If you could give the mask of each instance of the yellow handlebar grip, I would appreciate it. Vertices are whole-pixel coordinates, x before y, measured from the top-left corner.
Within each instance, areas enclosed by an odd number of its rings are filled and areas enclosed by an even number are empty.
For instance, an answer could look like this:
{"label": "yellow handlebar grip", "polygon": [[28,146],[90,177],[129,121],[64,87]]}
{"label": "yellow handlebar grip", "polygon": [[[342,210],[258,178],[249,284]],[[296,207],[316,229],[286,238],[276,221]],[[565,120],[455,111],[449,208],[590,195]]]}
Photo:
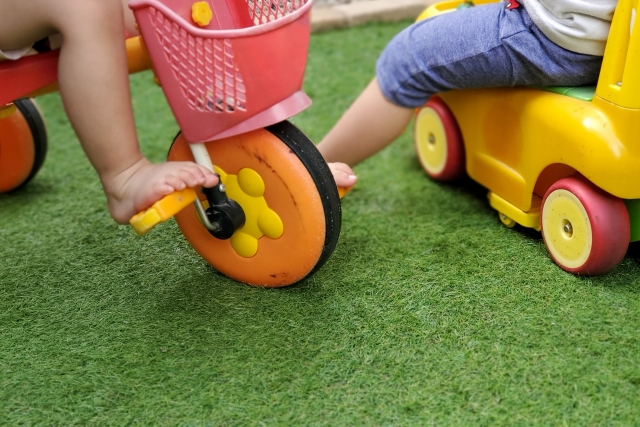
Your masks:
{"label": "yellow handlebar grip", "polygon": [[196,191],[190,187],[185,189],[171,193],[155,203],[148,209],[137,214],[132,217],[129,222],[138,235],[143,235],[156,225],[169,219],[185,207],[192,203],[197,197]]}

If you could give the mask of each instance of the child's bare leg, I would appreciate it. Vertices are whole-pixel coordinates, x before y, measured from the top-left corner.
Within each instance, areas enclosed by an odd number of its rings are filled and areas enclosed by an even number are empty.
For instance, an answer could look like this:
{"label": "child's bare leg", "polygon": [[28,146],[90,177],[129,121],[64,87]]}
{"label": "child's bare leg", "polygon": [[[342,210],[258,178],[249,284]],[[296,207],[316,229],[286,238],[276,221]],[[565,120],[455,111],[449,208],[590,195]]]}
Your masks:
{"label": "child's bare leg", "polygon": [[[405,129],[412,117],[414,109],[401,107],[389,102],[383,95],[375,78],[371,82],[331,130],[318,145],[319,150],[327,162],[343,162],[352,166],[380,151],[394,141]],[[334,173],[334,177],[338,182],[339,176]]]}
{"label": "child's bare leg", "polygon": [[137,31],[134,15],[132,11],[128,6],[130,0],[122,0],[124,14],[124,18],[126,34],[130,37],[137,36],[138,34],[138,29]]}
{"label": "child's bare leg", "polygon": [[100,177],[106,195],[110,213],[117,222],[126,223],[132,215],[148,207],[165,195],[188,186],[214,186],[218,178],[205,168],[192,163],[180,162],[152,165],[142,154],[138,144],[131,107],[124,40],[123,3],[119,0],[86,0],[82,1],[60,0],[0,0],[0,49],[19,48],[54,33],[62,33],[62,43],[59,66],[59,83],[61,96],[70,120],[89,159]]}

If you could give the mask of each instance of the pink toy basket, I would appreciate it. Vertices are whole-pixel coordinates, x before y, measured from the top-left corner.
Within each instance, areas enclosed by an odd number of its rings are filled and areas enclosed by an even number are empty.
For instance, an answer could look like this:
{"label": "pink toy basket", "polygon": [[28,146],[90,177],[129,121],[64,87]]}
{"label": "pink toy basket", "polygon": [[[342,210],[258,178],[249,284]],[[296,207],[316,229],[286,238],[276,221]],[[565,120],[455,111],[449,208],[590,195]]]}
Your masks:
{"label": "pink toy basket", "polygon": [[153,64],[154,71],[186,139],[191,143],[208,141],[238,134],[273,124],[291,117],[310,105],[311,101],[301,90],[309,40],[309,14],[313,0],[205,0],[213,12],[213,18],[207,26],[201,27],[192,20],[191,11],[194,0],[135,0],[129,3],[135,14],[140,32]]}

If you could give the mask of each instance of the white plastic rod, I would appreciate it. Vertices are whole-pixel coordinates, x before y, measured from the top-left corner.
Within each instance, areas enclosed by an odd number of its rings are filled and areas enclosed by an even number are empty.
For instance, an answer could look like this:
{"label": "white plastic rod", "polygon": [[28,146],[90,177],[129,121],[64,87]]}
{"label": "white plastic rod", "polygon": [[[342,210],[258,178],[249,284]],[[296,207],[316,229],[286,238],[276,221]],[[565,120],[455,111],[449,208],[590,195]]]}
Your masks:
{"label": "white plastic rod", "polygon": [[214,172],[213,164],[208,151],[204,143],[193,143],[189,144],[196,163],[207,168],[211,171]]}

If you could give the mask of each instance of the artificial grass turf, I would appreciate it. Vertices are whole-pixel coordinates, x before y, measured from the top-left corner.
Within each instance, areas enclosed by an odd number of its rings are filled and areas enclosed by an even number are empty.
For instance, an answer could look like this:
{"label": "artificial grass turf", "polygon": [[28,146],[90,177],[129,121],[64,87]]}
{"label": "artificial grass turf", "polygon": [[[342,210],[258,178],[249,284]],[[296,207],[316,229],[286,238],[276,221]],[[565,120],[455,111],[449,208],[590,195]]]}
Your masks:
{"label": "artificial grass turf", "polygon": [[[39,100],[49,127],[50,151],[42,172],[23,190],[0,198],[0,425],[333,425],[637,425],[640,396],[640,278],[640,267],[632,251],[612,273],[596,278],[579,278],[563,272],[551,262],[538,233],[502,227],[486,200],[484,190],[469,181],[445,186],[428,180],[419,168],[408,133],[388,149],[358,167],[359,185],[343,201],[343,231],[334,255],[322,269],[298,286],[275,290],[251,288],[218,275],[197,256],[170,222],[142,238],[110,221],[97,179],[60,110],[59,96],[50,94]],[[377,24],[312,36],[305,90],[314,98],[314,106],[292,120],[317,142],[370,79],[378,52],[406,23]],[[134,105],[144,151],[155,160],[162,160],[177,128],[160,93],[147,73],[132,77]]]}

